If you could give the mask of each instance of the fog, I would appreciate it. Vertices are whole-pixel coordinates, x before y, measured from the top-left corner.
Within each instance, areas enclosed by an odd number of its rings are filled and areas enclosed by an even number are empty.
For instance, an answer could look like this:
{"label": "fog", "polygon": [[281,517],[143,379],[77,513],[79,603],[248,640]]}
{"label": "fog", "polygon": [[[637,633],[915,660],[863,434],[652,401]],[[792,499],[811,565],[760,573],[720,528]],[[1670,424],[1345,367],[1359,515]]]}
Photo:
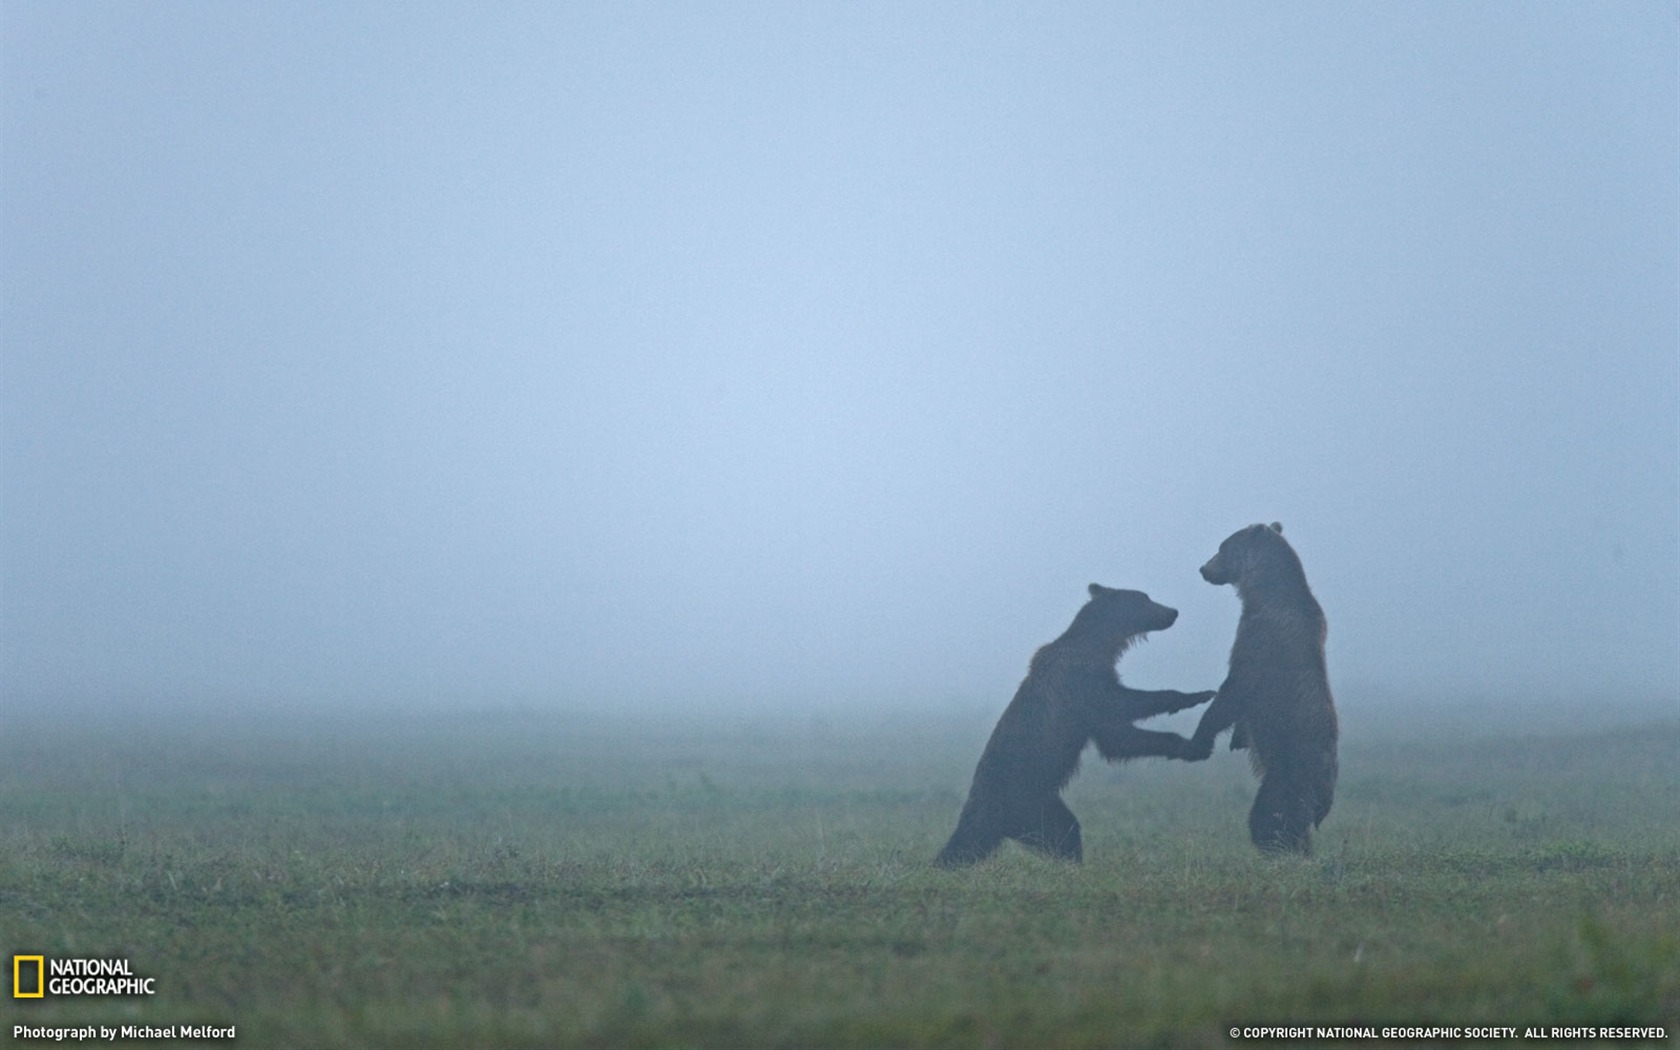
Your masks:
{"label": "fog", "polygon": [[1137,687],[1214,688],[1222,677],[1238,602],[1195,572],[1232,530],[1281,520],[1329,617],[1331,675],[1344,713],[1426,702],[1671,714],[1680,695],[1680,18],[1673,4],[372,5],[66,4],[9,1],[0,12],[0,684],[13,709],[69,704],[362,705],[895,710],[1006,702],[1034,649],[1066,627],[1092,581],[1144,590],[1182,615],[1121,666]]}

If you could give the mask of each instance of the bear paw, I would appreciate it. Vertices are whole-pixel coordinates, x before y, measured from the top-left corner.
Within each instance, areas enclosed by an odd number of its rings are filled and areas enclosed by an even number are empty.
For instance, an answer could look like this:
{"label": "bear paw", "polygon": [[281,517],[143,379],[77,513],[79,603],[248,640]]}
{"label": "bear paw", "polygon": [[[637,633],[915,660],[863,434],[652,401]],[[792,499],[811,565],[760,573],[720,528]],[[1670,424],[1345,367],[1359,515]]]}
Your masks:
{"label": "bear paw", "polygon": [[1207,690],[1198,692],[1186,694],[1183,703],[1173,710],[1181,710],[1208,702],[1217,696],[1217,690]]}
{"label": "bear paw", "polygon": [[1179,758],[1185,761],[1202,761],[1210,758],[1213,750],[1213,744],[1211,740],[1204,740],[1193,738],[1184,741]]}

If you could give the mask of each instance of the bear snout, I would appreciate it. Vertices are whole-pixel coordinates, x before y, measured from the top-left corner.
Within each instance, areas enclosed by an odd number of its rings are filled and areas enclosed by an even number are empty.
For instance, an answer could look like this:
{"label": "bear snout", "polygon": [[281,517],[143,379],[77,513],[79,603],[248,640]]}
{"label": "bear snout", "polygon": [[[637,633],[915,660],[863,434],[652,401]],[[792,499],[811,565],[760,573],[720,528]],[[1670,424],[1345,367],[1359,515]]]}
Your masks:
{"label": "bear snout", "polygon": [[1178,616],[1178,610],[1150,601],[1146,618],[1139,621],[1140,634],[1168,629],[1175,623]]}

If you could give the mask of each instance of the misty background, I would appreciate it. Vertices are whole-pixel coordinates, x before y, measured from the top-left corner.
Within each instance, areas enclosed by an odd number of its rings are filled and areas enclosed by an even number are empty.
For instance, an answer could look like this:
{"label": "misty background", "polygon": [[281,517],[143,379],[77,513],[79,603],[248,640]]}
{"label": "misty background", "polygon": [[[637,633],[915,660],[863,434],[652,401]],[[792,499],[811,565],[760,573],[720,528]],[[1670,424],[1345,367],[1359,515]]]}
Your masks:
{"label": "misty background", "polygon": [[1331,678],[1345,715],[1414,703],[1564,710],[1585,723],[1634,711],[1673,715],[1680,690],[1680,17],[1673,3],[1178,4],[61,4],[6,0],[0,26],[0,689],[13,709],[75,704],[370,705],[913,710],[954,702],[1001,710],[1037,647],[1067,626],[1091,581],[1146,590],[1182,617],[1121,665],[1132,686],[1212,689],[1222,678],[1238,602],[1195,572],[1234,529],[1281,520],[1329,617]]}

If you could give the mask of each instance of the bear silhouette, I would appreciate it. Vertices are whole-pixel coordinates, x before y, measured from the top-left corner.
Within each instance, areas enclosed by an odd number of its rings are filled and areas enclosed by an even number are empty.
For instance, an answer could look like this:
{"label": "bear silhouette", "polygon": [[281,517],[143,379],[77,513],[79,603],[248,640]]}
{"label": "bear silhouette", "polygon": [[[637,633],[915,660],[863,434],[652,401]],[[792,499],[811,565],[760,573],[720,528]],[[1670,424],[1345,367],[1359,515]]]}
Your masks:
{"label": "bear silhouette", "polygon": [[1249,816],[1250,839],[1263,852],[1310,853],[1312,830],[1321,824],[1331,809],[1337,776],[1338,725],[1325,662],[1326,619],[1309,587],[1299,557],[1282,535],[1282,525],[1250,525],[1227,538],[1199,573],[1212,585],[1235,585],[1242,607],[1227,676],[1192,736],[1196,759],[1209,757],[1218,734],[1232,727],[1231,749],[1248,748],[1252,767],[1261,782]]}
{"label": "bear silhouette", "polygon": [[1112,761],[1147,756],[1186,758],[1194,753],[1194,744],[1178,734],[1139,729],[1134,721],[1204,703],[1213,693],[1130,689],[1120,683],[1115,664],[1125,650],[1148,632],[1167,629],[1176,621],[1178,611],[1151,601],[1143,592],[1089,585],[1090,598],[1061,636],[1038,650],[1021,685],[1000,718],[980,758],[955,831],[934,862],[950,868],[982,861],[1009,838],[1047,856],[1076,861],[1083,859],[1080,823],[1059,795],[1077,769],[1085,744],[1094,741],[1101,756]]}

